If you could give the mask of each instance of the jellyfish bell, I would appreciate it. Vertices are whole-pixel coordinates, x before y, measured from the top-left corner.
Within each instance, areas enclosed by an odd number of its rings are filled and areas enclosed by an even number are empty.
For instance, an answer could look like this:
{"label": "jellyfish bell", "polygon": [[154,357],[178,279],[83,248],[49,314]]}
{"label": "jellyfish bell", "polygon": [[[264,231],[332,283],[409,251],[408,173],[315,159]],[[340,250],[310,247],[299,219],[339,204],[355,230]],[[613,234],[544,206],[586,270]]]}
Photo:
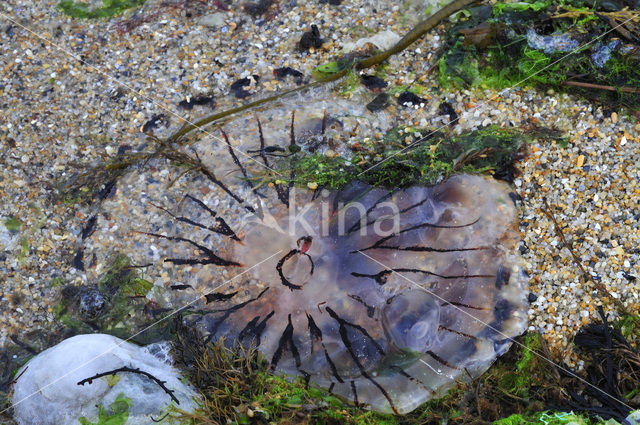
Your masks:
{"label": "jellyfish bell", "polygon": [[[193,208],[218,221],[215,227],[173,215],[186,226],[198,226],[226,239],[225,250],[182,236],[156,236],[197,247],[202,258],[168,258],[175,266],[198,264],[206,268],[232,270],[235,281],[227,287],[211,278],[213,293],[207,294],[205,306],[185,321],[198,327],[204,338],[257,347],[268,360],[273,373],[298,377],[360,406],[396,414],[407,413],[431,398],[441,396],[458,381],[482,374],[526,327],[526,278],[522,271],[517,251],[517,209],[509,197],[510,190],[507,184],[482,176],[456,175],[437,185],[388,190],[353,181],[342,190],[296,190],[290,182],[281,181],[274,185],[275,194],[259,193],[257,186],[244,191],[254,198],[245,198],[218,182],[228,196],[236,200],[246,219],[229,222],[202,203],[192,202]],[[297,144],[292,126],[289,146]],[[267,146],[260,129],[260,147]]]}

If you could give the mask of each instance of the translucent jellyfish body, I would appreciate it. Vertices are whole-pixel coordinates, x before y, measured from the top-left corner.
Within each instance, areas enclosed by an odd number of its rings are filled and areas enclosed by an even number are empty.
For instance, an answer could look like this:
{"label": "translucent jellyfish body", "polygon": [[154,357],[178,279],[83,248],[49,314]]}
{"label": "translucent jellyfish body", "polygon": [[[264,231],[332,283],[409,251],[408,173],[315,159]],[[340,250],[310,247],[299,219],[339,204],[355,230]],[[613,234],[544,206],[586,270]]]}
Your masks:
{"label": "translucent jellyfish body", "polygon": [[[225,338],[228,344],[256,345],[270,362],[272,372],[298,377],[362,406],[384,412],[407,413],[431,398],[441,396],[457,381],[482,373],[510,346],[510,338],[523,333],[526,323],[526,279],[519,267],[516,246],[519,236],[516,226],[517,211],[506,184],[482,176],[457,175],[436,186],[389,191],[355,183],[338,192],[287,189],[288,201],[265,207],[232,231],[218,218],[216,233],[226,233],[231,241],[224,252],[205,251],[202,259],[171,258],[167,260],[177,264],[207,263],[231,269],[241,283],[228,290],[221,281],[220,288],[206,297],[208,312],[193,321],[209,339]],[[208,208],[194,198],[196,208]]]}

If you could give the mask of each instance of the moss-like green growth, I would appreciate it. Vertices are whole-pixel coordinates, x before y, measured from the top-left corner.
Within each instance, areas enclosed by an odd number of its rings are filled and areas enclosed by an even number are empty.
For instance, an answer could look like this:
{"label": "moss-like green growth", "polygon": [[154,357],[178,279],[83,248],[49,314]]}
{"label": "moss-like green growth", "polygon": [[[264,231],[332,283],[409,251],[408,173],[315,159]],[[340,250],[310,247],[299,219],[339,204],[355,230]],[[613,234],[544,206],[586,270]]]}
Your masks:
{"label": "moss-like green growth", "polygon": [[[120,254],[111,262],[105,275],[94,285],[80,287],[69,285],[62,288],[60,301],[53,308],[54,316],[64,325],[80,333],[89,333],[98,331],[124,338],[129,338],[138,329],[143,327],[150,320],[157,319],[164,311],[152,301],[147,300],[146,296],[153,286],[151,282],[144,279],[139,270],[131,266],[130,259],[124,255]],[[169,327],[170,323],[163,322],[156,328],[155,326],[136,337],[136,342],[147,343],[160,339],[170,331]]]}
{"label": "moss-like green growth", "polygon": [[4,225],[7,230],[11,232],[19,232],[22,226],[22,221],[14,216],[10,216],[4,220]]}
{"label": "moss-like green growth", "polygon": [[624,337],[628,340],[631,345],[637,347],[640,342],[640,316],[631,314],[629,314],[621,317],[616,324],[616,326],[620,331]]}
{"label": "moss-like green growth", "polygon": [[214,342],[205,342],[195,334],[194,330],[178,324],[174,351],[178,363],[185,367],[185,372],[195,386],[203,393],[204,401],[201,410],[195,414],[183,414],[177,419],[192,420],[194,424],[222,424],[226,423],[243,424],[275,423],[282,424],[306,423],[321,424],[351,424],[355,425],[374,424],[394,425],[401,422],[393,416],[364,411],[345,404],[339,399],[323,390],[306,386],[301,379],[289,380],[269,373],[266,362],[257,350],[238,347],[231,348],[221,340]]}
{"label": "moss-like green growth", "polygon": [[[515,414],[494,422],[493,425],[536,425],[540,424],[553,425],[562,425],[566,424],[577,425],[591,425],[596,423],[585,417],[571,413],[563,412],[546,411],[544,412],[539,412],[529,415]],[[598,424],[605,424],[604,420],[603,422],[598,422]]]}
{"label": "moss-like green growth", "polygon": [[95,423],[91,422],[84,417],[79,418],[80,425],[121,425],[125,424],[129,416],[129,409],[131,405],[131,399],[125,396],[121,392],[109,407],[109,409],[105,409],[102,405],[99,405],[99,409],[98,422]]}
{"label": "moss-like green growth", "polygon": [[[294,184],[301,187],[306,187],[311,184],[335,190],[343,188],[351,181],[358,180],[369,184],[388,188],[407,187],[413,185],[431,185],[454,173],[492,173],[507,180],[513,177],[513,163],[525,145],[537,138],[559,138],[557,132],[533,132],[525,133],[515,129],[490,126],[479,130],[452,137],[432,132],[427,129],[407,128],[395,128],[388,132],[381,141],[366,140],[358,144],[350,159],[314,153],[300,153],[278,164],[281,174],[288,175],[289,168],[293,166]],[[258,176],[259,181],[264,181],[265,176]]]}
{"label": "moss-like green growth", "polygon": [[[640,57],[634,49],[625,48],[616,31],[610,31],[612,26],[624,21],[640,19],[638,11],[625,10],[612,12],[601,9],[606,2],[582,2],[565,0],[555,4],[550,1],[525,1],[514,3],[496,2],[490,14],[486,14],[486,6],[473,9],[471,18],[454,26],[449,34],[448,45],[439,62],[439,80],[442,86],[468,87],[473,86],[501,89],[522,85],[552,88],[577,94],[590,100],[612,106],[625,106],[635,109],[640,109]],[[602,39],[594,40],[592,34],[603,34]],[[639,30],[630,28],[628,32],[637,34]]]}
{"label": "moss-like green growth", "polygon": [[102,6],[91,9],[84,3],[71,0],[61,0],[57,7],[67,15],[75,18],[86,19],[108,18],[121,13],[128,9],[141,6],[147,0],[102,0]]}

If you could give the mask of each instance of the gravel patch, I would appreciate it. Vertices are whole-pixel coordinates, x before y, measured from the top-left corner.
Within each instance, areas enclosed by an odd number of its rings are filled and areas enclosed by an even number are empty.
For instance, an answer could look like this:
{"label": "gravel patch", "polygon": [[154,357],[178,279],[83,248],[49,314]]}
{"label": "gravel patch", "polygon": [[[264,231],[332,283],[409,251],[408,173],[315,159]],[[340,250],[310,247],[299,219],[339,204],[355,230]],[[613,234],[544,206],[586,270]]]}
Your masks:
{"label": "gravel patch", "polygon": [[[235,224],[241,223],[245,213],[214,185],[192,176],[180,177],[181,171],[158,159],[132,172],[118,183],[116,194],[100,205],[87,205],[57,196],[61,182],[123,150],[142,150],[150,144],[139,132],[147,124],[161,137],[182,126],[182,118],[190,119],[223,110],[296,85],[295,78],[278,79],[272,72],[277,68],[291,66],[309,79],[314,68],[333,60],[343,45],[385,30],[402,36],[415,22],[415,17],[386,2],[368,3],[344,0],[338,7],[313,1],[279,2],[262,15],[250,16],[238,3],[226,12],[209,3],[148,1],[142,8],[109,20],[77,21],[58,12],[55,1],[30,2],[13,0],[4,2],[0,18],[0,144],[4,153],[0,170],[0,223],[0,321],[0,346],[8,345],[11,336],[19,340],[29,331],[56,327],[52,313],[59,291],[56,282],[86,284],[101,275],[114,252],[125,252],[141,265],[154,262],[144,273],[156,286],[150,297],[175,307],[233,276],[225,269],[213,272],[197,266],[181,271],[155,263],[175,247],[132,231],[170,231],[176,224],[152,203],[174,208],[187,192],[196,190]],[[296,109],[299,123],[326,110],[344,116],[363,116],[357,136],[380,137],[391,125],[442,126],[449,120],[437,107],[447,100],[461,117],[454,134],[492,124],[523,127],[554,126],[566,132],[570,144],[564,148],[555,143],[534,145],[514,186],[523,199],[521,249],[531,280],[530,330],[541,330],[556,357],[572,363],[569,340],[578,328],[596,318],[599,303],[615,318],[616,308],[596,290],[592,282],[585,282],[569,251],[562,243],[544,212],[544,198],[587,271],[631,311],[638,312],[640,276],[638,240],[640,236],[639,176],[640,124],[622,111],[604,114],[602,109],[572,97],[517,87],[499,98],[489,91],[475,90],[442,93],[430,71],[441,41],[437,30],[389,61],[389,85],[419,84],[427,88],[424,107],[404,108],[396,103],[375,115],[364,108],[377,95],[360,87],[341,99],[329,87],[294,96],[257,113],[265,124],[267,138],[284,144],[291,110]],[[252,113],[225,125],[239,150],[258,140]],[[207,150],[208,160],[224,174],[225,164],[215,157],[224,148],[217,133],[205,136],[196,147]],[[326,43],[320,48],[298,49],[299,39],[315,24]],[[232,82],[255,75],[261,76],[244,87],[251,94],[244,101],[231,94]],[[191,284],[196,292],[176,294],[166,288],[177,283]],[[178,105],[199,96],[212,97],[213,101],[194,102],[190,110]],[[85,271],[73,266],[78,250],[83,249]],[[95,216],[96,231],[83,239],[82,231]]]}

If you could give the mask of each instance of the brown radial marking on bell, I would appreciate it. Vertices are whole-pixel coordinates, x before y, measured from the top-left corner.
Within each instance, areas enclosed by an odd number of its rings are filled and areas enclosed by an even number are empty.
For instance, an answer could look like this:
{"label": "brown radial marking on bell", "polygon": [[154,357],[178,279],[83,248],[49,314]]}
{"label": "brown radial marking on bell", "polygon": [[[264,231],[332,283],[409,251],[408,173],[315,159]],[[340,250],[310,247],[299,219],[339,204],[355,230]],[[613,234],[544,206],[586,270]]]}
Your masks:
{"label": "brown radial marking on bell", "polygon": [[[371,340],[380,353],[384,355],[384,352],[377,342],[373,339],[365,329],[358,325],[348,322],[337,315],[330,307],[326,307],[327,313],[339,323],[339,333],[344,344],[352,359],[359,369],[362,376],[376,386],[387,400],[391,408],[395,414],[399,414],[399,413],[392,399],[387,391],[372,377],[368,374],[354,350],[351,342],[348,337],[346,327],[346,325],[358,330]],[[355,393],[355,384],[352,384],[352,387]]]}
{"label": "brown radial marking on bell", "polygon": [[439,330],[443,330],[449,332],[475,340],[478,340],[479,338],[473,335],[456,330],[448,328],[444,326],[440,325],[438,329]]}

